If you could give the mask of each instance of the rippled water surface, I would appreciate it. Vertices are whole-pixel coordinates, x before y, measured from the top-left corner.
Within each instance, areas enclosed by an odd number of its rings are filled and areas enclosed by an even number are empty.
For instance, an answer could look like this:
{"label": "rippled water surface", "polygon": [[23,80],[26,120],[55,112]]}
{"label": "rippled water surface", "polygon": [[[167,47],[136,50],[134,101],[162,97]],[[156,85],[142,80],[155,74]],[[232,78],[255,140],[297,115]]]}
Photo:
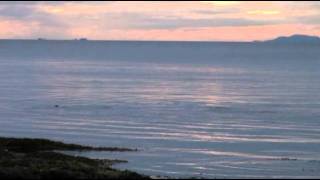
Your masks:
{"label": "rippled water surface", "polygon": [[119,153],[78,153],[89,157],[126,159],[129,163],[116,165],[115,168],[128,169],[149,175],[157,175],[175,177],[224,177],[228,178],[247,177],[320,177],[320,66],[319,59],[302,63],[292,62],[288,59],[277,64],[278,59],[269,59],[273,66],[255,65],[254,61],[224,65],[211,63],[203,64],[170,61],[164,62],[101,60],[90,59],[86,60],[40,59],[29,60],[19,59],[14,60],[0,59],[0,136],[35,137],[47,138],[69,142],[100,146],[113,146],[139,148],[139,152]]}

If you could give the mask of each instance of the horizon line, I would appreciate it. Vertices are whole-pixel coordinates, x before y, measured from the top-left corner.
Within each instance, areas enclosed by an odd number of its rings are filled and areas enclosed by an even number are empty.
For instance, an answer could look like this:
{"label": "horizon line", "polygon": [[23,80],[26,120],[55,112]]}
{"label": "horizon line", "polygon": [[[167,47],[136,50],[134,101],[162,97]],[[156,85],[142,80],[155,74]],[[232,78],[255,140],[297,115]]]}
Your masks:
{"label": "horizon line", "polygon": [[234,40],[236,41],[230,40],[143,40],[127,39],[129,40],[121,39],[90,39],[82,37],[82,38],[63,39],[59,39],[41,38],[43,37],[35,38],[0,38],[0,41],[13,40],[30,41],[34,40],[32,41],[83,41],[81,42],[90,41],[107,41],[130,42],[199,42],[218,43],[247,43],[264,42],[271,41],[281,37],[290,37],[298,35],[301,36],[313,37],[317,37],[320,38],[319,36],[303,34],[292,34],[294,35],[282,36],[277,36],[269,39],[263,40],[256,40],[240,41]]}
{"label": "horizon line", "polygon": [[17,39],[11,38],[7,38],[5,39],[0,39],[0,41],[8,40],[12,40],[31,41],[80,41],[84,42],[89,41],[117,41],[122,42],[120,41],[131,42],[221,42],[240,43],[245,43],[256,42],[258,41],[263,42],[264,40],[243,41],[235,41],[211,40],[143,40],[127,39],[129,40],[121,39],[91,39],[83,38],[65,39],[56,39],[38,38],[15,38]]}

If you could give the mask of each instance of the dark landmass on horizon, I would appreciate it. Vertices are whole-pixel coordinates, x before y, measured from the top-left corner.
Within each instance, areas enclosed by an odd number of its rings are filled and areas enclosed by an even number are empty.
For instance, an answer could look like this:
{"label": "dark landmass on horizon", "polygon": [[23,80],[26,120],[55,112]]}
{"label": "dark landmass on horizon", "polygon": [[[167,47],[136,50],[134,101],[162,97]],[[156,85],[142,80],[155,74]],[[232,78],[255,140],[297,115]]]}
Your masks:
{"label": "dark landmass on horizon", "polygon": [[270,43],[320,43],[320,37],[316,36],[312,36],[296,34],[297,35],[287,36],[281,36],[271,40],[261,41],[257,41],[259,42]]}
{"label": "dark landmass on horizon", "polygon": [[320,43],[320,37],[316,36],[307,35],[299,34],[293,34],[295,35],[287,36],[280,36],[273,39],[267,40],[262,40],[242,41],[217,41],[213,40],[207,41],[200,41],[194,40],[196,41],[192,41],[186,40],[188,41],[180,40],[182,41],[176,40],[125,40],[93,40],[85,38],[73,39],[49,39],[45,38],[29,39],[0,39],[0,41],[67,41],[88,42],[164,42],[168,43],[172,42],[172,43],[176,42],[181,43],[185,42],[186,43],[259,43],[272,42],[299,43],[303,42],[304,43]]}

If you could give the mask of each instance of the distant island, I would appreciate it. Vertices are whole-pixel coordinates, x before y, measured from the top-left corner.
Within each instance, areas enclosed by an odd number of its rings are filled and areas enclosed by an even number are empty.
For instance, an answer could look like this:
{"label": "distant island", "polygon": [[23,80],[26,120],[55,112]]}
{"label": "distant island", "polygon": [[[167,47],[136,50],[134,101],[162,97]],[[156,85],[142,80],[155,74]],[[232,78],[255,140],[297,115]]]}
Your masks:
{"label": "distant island", "polygon": [[299,34],[294,34],[296,35],[288,36],[281,36],[271,40],[261,41],[259,42],[264,42],[281,43],[320,43],[320,37],[316,36],[303,35]]}

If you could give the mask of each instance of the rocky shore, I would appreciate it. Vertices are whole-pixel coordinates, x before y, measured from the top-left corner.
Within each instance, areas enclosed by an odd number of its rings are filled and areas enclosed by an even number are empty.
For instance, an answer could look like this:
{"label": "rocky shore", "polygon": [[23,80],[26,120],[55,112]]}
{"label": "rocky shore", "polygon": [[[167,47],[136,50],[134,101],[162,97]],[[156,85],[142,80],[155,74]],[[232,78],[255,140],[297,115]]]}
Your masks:
{"label": "rocky shore", "polygon": [[111,168],[111,165],[115,163],[122,163],[127,161],[117,160],[108,160],[88,159],[90,158],[72,156],[61,153],[58,151],[121,151],[119,152],[128,151],[136,151],[136,149],[99,147],[93,147],[74,144],[67,144],[60,142],[43,139],[31,139],[25,138],[21,139],[17,138],[0,138],[0,178],[19,179],[56,179],[60,178],[79,179],[148,179],[150,178],[130,171],[122,171]]}

